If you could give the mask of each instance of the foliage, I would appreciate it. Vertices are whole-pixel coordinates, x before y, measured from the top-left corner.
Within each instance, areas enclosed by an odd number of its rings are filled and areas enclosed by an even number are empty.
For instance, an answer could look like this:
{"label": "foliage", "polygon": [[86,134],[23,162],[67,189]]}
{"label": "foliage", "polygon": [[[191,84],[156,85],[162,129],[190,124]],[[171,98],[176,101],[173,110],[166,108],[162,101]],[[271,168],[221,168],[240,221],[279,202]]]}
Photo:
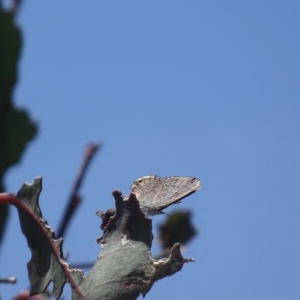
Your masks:
{"label": "foliage", "polygon": [[[72,290],[72,299],[136,299],[141,293],[144,297],[156,281],[180,271],[184,263],[194,260],[182,258],[180,251],[180,243],[186,243],[195,235],[195,231],[190,223],[190,214],[182,212],[170,223],[161,226],[162,254],[156,259],[149,255],[153,239],[152,228],[152,220],[146,217],[140,208],[140,204],[133,192],[129,197],[124,198],[120,191],[114,191],[115,209],[110,209],[106,212],[98,212],[104,221],[102,225],[103,235],[97,239],[102,249],[89,274],[85,277],[81,270],[71,267],[64,258],[62,247],[63,241],[62,237],[81,199],[78,195],[78,191],[91,158],[98,148],[97,144],[89,145],[84,162],[77,178],[58,232],[57,240],[54,231],[43,217],[39,204],[39,197],[42,190],[42,178],[36,178],[33,184],[24,183],[17,195],[4,193],[4,176],[9,167],[19,162],[29,141],[33,139],[37,132],[37,125],[31,121],[26,110],[16,108],[13,103],[13,93],[17,80],[17,66],[22,46],[22,42],[20,30],[14,23],[14,17],[19,1],[15,0],[10,11],[4,11],[0,5],[0,146],[0,220],[0,246],[8,215],[8,206],[13,205],[18,209],[19,217],[22,231],[27,240],[32,256],[27,265],[30,284],[30,293],[21,293],[14,299],[29,299],[31,295],[35,295],[45,292],[50,282],[53,282],[53,295],[58,299],[61,295],[65,283],[70,283]],[[10,279],[0,279],[0,283],[14,281]],[[35,299],[43,299],[42,295]]]}
{"label": "foliage", "polygon": [[7,203],[17,206],[22,231],[27,240],[30,249],[32,253],[32,257],[27,266],[31,286],[30,295],[34,295],[44,292],[51,281],[53,281],[53,296],[58,299],[62,292],[65,283],[69,282],[72,289],[72,299],[123,299],[134,300],[141,294],[145,296],[156,281],[180,271],[184,263],[192,261],[194,259],[186,259],[181,256],[179,243],[175,243],[171,249],[168,257],[155,259],[150,256],[150,251],[153,237],[152,230],[152,220],[145,217],[140,208],[140,204],[133,192],[129,197],[124,198],[120,191],[114,191],[113,195],[115,199],[115,213],[111,214],[103,229],[103,234],[97,241],[103,247],[90,273],[85,278],[82,271],[71,267],[64,258],[62,247],[63,238],[55,239],[55,233],[43,217],[39,205],[39,198],[42,188],[42,178],[36,178],[33,184],[24,183],[16,197],[12,194],[0,194],[0,204]]}
{"label": "foliage", "polygon": [[[19,162],[25,148],[30,140],[36,135],[37,127],[30,119],[26,110],[18,109],[13,105],[13,91],[18,78],[17,73],[17,66],[20,55],[22,43],[20,29],[13,23],[13,14],[9,12],[4,12],[0,6],[0,146],[0,193],[5,190],[3,181],[5,173],[9,167]],[[8,214],[8,205],[0,205],[0,246]]]}

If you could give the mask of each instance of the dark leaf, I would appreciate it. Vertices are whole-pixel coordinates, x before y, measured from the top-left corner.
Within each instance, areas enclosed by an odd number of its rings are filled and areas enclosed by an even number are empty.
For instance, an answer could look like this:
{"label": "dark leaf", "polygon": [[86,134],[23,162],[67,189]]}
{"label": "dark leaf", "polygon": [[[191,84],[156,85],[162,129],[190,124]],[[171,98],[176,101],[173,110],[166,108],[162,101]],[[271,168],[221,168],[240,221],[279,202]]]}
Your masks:
{"label": "dark leaf", "polygon": [[187,211],[176,211],[171,214],[167,219],[165,223],[159,226],[159,238],[161,245],[163,249],[168,249],[172,247],[175,243],[179,243],[183,245],[187,244],[191,239],[195,237],[196,233],[196,230],[193,225],[191,221],[191,212]]}
{"label": "dark leaf", "polygon": [[[18,163],[27,143],[33,138],[36,133],[37,129],[35,124],[31,122],[25,110],[16,109],[13,105],[12,96],[14,87],[17,80],[17,65],[21,49],[21,40],[20,31],[14,23],[13,20],[12,15],[3,11],[0,6],[0,193],[5,190],[3,182],[4,175],[7,169],[12,165]],[[1,242],[8,213],[8,207],[5,205],[0,205],[0,242]]]}
{"label": "dark leaf", "polygon": [[33,184],[24,183],[17,195],[21,202],[17,205],[20,221],[22,231],[27,240],[32,255],[31,259],[27,265],[30,283],[31,284],[30,295],[35,295],[44,292],[51,281],[53,281],[53,294],[55,298],[59,298],[62,292],[65,283],[69,282],[77,295],[77,299],[85,299],[80,292],[79,286],[83,277],[81,270],[73,269],[70,266],[64,259],[62,248],[63,238],[55,239],[55,233],[43,217],[39,205],[39,198],[42,188],[42,178],[36,178]]}

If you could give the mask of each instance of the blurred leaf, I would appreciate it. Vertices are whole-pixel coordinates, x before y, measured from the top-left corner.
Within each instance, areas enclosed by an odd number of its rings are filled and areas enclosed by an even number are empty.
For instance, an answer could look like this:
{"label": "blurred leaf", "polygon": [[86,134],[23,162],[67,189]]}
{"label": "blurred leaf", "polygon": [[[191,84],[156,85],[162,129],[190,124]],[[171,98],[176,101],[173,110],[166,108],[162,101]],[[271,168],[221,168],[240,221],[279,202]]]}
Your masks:
{"label": "blurred leaf", "polygon": [[4,104],[10,104],[12,91],[17,78],[17,62],[20,54],[21,46],[21,40],[20,33],[19,29],[15,26],[13,22],[13,18],[11,14],[4,12],[0,7],[0,66],[1,64],[0,73],[0,92],[1,106]]}
{"label": "blurred leaf", "polygon": [[[26,111],[24,110],[17,109],[13,106],[12,99],[13,89],[17,80],[17,65],[21,49],[21,39],[20,32],[16,25],[15,25],[11,14],[4,12],[0,7],[0,193],[5,190],[3,181],[5,173],[10,166],[17,163],[19,161],[27,143],[35,136],[37,129],[36,125],[30,120]],[[5,205],[0,205],[0,244],[2,239],[9,208]]]}
{"label": "blurred leaf", "polygon": [[1,243],[5,226],[9,211],[8,209],[8,205],[4,204],[0,206],[0,246],[1,244]]}
{"label": "blurred leaf", "polygon": [[1,180],[3,180],[3,176],[8,167],[18,162],[25,147],[28,141],[33,138],[36,132],[36,125],[30,122],[26,111],[16,110],[12,108],[7,110],[0,112],[1,116],[0,131],[0,142],[2,146],[0,152],[0,172]]}
{"label": "blurred leaf", "polygon": [[196,230],[193,225],[191,221],[191,212],[187,211],[176,211],[171,214],[167,219],[165,223],[159,226],[159,237],[161,245],[163,249],[168,249],[172,247],[175,243],[179,243],[183,245],[187,244],[196,234]]}

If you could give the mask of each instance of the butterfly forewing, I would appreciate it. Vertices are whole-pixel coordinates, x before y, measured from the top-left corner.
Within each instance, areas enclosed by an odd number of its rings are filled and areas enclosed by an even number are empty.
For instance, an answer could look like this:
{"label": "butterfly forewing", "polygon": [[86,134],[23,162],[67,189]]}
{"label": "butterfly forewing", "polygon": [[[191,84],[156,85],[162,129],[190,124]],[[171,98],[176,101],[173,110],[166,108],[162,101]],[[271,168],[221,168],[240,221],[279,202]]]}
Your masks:
{"label": "butterfly forewing", "polygon": [[197,191],[200,187],[200,181],[197,179],[193,177],[186,177],[174,176],[172,177],[168,177],[163,179],[164,181],[165,191],[167,191],[167,195],[165,195],[166,203],[161,203],[162,206],[166,207],[172,203],[175,203],[179,201]]}
{"label": "butterfly forewing", "polygon": [[187,177],[175,176],[163,178],[154,175],[152,176],[146,176],[139,179],[135,181],[133,185],[131,186],[131,190],[135,193],[137,198],[141,205],[153,209],[161,210],[172,204],[177,202],[198,190],[200,187],[200,181],[194,177]]}

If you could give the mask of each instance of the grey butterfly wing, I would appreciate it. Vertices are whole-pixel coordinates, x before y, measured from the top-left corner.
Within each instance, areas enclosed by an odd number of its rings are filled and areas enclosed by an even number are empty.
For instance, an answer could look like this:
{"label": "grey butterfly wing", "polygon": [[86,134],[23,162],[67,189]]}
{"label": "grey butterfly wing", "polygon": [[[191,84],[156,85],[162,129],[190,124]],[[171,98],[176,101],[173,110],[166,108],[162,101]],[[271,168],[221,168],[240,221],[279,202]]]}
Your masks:
{"label": "grey butterfly wing", "polygon": [[151,176],[146,176],[136,180],[131,187],[131,189],[135,194],[137,198],[140,203],[142,210],[147,212],[147,214],[157,214],[162,213],[163,209],[174,203],[178,203],[182,199],[197,191],[200,187],[201,183],[197,178],[193,177],[172,176],[172,177],[161,178],[158,176],[153,175]]}

